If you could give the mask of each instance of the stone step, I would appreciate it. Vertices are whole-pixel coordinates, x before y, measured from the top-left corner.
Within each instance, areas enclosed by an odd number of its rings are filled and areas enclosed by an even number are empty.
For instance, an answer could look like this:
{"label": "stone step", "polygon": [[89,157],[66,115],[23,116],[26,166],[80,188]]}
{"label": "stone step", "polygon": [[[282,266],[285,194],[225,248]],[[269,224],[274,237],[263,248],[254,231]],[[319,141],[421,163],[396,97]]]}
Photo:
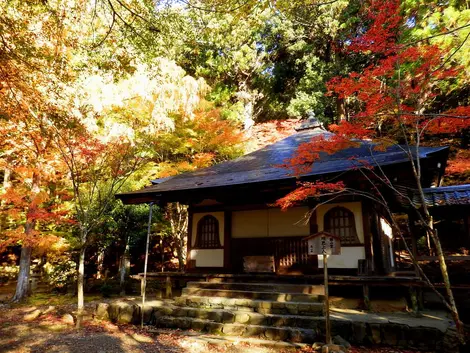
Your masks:
{"label": "stone step", "polygon": [[159,316],[155,318],[155,324],[157,327],[187,330],[190,329],[197,331],[208,332],[212,334],[232,336],[237,336],[264,339],[276,341],[300,342],[307,343],[312,343],[317,340],[317,331],[310,329],[306,329],[287,327],[276,327],[260,325],[255,325],[235,323],[221,323],[206,319],[201,319],[186,317]]}
{"label": "stone step", "polygon": [[183,296],[175,298],[175,305],[183,307],[188,307],[208,309],[223,309],[233,311],[256,312],[263,314],[281,314],[318,316],[323,314],[323,303],[314,302],[310,303],[302,302],[284,302],[238,298],[214,297],[188,296]]}
{"label": "stone step", "polygon": [[220,323],[229,324],[233,323],[249,325],[258,325],[274,327],[289,327],[319,330],[321,325],[324,325],[324,318],[320,316],[294,315],[274,314],[263,314],[256,312],[234,311],[219,309],[206,309],[186,307],[175,307],[170,306],[159,308],[154,310],[154,318],[173,316],[171,317],[184,317],[207,320]]}
{"label": "stone step", "polygon": [[254,291],[236,290],[214,289],[208,289],[193,287],[187,287],[182,290],[182,296],[219,297],[232,298],[265,300],[281,302],[306,302],[310,303],[323,301],[324,297],[323,295],[313,294],[289,293],[266,291]]}
{"label": "stone step", "polygon": [[187,288],[213,289],[222,290],[239,290],[243,291],[266,292],[296,293],[301,294],[309,294],[324,295],[324,285],[310,285],[274,283],[256,283],[224,282],[187,282]]}

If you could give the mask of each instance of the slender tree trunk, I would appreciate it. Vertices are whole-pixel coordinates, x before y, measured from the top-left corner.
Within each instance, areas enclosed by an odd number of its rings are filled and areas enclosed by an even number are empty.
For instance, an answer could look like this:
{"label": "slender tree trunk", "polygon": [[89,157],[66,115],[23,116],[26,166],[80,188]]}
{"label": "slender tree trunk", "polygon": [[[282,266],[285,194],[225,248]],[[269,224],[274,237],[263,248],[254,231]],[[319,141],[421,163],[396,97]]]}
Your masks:
{"label": "slender tree trunk", "polygon": [[129,245],[129,237],[126,237],[125,251],[121,257],[120,264],[120,285],[121,295],[125,295],[125,291],[127,279],[129,275],[130,270],[130,266]]}
{"label": "slender tree trunk", "polygon": [[81,330],[83,320],[84,310],[84,269],[85,257],[86,247],[83,243],[80,250],[79,261],[78,273],[77,286],[77,313],[76,328]]}
{"label": "slender tree trunk", "polygon": [[337,117],[338,123],[340,123],[344,121],[347,121],[346,106],[345,99],[343,98],[337,98],[336,102],[337,110]]}
{"label": "slender tree trunk", "polygon": [[427,232],[433,240],[438,258],[438,260],[444,283],[450,307],[451,307],[451,314],[456,326],[457,331],[459,339],[462,344],[465,344],[465,333],[464,326],[460,319],[457,307],[451,286],[450,280],[446,263],[444,254],[440,240],[435,229],[433,229],[432,218],[431,218]]}
{"label": "slender tree trunk", "polygon": [[[15,294],[12,300],[18,302],[22,300],[30,294],[30,271],[32,248],[31,246],[22,246],[20,261],[19,271],[16,290]],[[35,221],[30,219],[30,213],[35,211],[37,206],[31,203],[27,212],[24,233],[26,239],[31,236],[35,226]],[[40,191],[39,185],[40,181],[39,174],[33,173],[33,183],[31,189],[31,198],[33,199]],[[10,182],[4,180],[4,184],[8,184]]]}
{"label": "slender tree trunk", "polygon": [[12,300],[14,302],[19,302],[30,294],[30,268],[32,248],[28,246],[28,247],[21,247],[21,253],[19,271],[17,283],[16,290],[15,294]]}
{"label": "slender tree trunk", "polygon": [[104,257],[105,255],[104,250],[100,250],[97,258],[97,262],[98,262],[96,278],[100,280],[103,276],[104,264]]}

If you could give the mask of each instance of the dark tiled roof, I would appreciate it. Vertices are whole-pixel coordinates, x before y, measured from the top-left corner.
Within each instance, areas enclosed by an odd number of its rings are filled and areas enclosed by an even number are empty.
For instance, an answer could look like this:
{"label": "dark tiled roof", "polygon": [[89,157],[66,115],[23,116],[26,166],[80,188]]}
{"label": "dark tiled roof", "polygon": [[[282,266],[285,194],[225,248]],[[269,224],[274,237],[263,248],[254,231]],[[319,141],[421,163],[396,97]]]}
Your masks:
{"label": "dark tiled roof", "polygon": [[[233,160],[224,162],[210,167],[178,175],[166,180],[154,180],[152,186],[128,194],[132,195],[199,189],[287,179],[293,178],[292,171],[279,167],[287,159],[293,156],[299,145],[321,135],[328,136],[332,134],[320,128],[303,130],[278,142]],[[350,158],[355,157],[372,165],[386,165],[407,162],[408,158],[399,146],[393,146],[385,151],[374,151],[370,143],[362,142],[358,148],[349,148],[333,154],[322,153],[319,160],[315,162],[312,170],[302,176],[315,176],[346,171],[357,166],[357,162]],[[448,148],[446,147],[421,147],[420,152],[420,158],[426,158],[429,154]]]}
{"label": "dark tiled roof", "polygon": [[431,207],[434,206],[441,206],[464,205],[470,205],[470,184],[466,184],[462,185],[450,186],[430,188],[423,189],[425,196],[426,204]]}

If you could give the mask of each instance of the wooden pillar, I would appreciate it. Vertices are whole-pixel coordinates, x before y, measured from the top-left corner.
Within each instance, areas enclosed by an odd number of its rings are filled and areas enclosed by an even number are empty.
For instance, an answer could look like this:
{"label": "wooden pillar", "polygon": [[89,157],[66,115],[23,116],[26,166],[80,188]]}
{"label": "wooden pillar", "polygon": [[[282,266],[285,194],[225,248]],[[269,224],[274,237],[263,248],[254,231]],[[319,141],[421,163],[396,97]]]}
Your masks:
{"label": "wooden pillar", "polygon": [[364,284],[363,287],[363,296],[364,306],[366,311],[370,311],[371,310],[370,295],[369,286],[368,284]]}
{"label": "wooden pillar", "polygon": [[366,201],[361,201],[362,215],[364,240],[364,244],[366,260],[366,264],[365,269],[371,273],[366,273],[366,275],[373,273],[375,268],[374,263],[373,240],[371,225],[371,217],[374,216],[374,211],[370,203]]}
{"label": "wooden pillar", "polygon": [[188,208],[188,219],[187,240],[187,244],[186,265],[186,270],[190,270],[191,268],[191,250],[192,236],[193,216],[193,211],[190,205]]}
{"label": "wooden pillar", "polygon": [[231,256],[231,251],[232,229],[232,212],[230,211],[224,211],[224,269],[229,271],[232,269]]}
{"label": "wooden pillar", "polygon": [[[312,235],[318,233],[317,214],[316,210],[313,210],[309,220],[309,229],[310,235]],[[310,263],[313,269],[318,269],[318,256],[316,255],[309,255],[309,265]]]}
{"label": "wooden pillar", "polygon": [[167,299],[171,299],[172,297],[172,284],[171,277],[169,276],[166,277],[165,290],[165,298]]}

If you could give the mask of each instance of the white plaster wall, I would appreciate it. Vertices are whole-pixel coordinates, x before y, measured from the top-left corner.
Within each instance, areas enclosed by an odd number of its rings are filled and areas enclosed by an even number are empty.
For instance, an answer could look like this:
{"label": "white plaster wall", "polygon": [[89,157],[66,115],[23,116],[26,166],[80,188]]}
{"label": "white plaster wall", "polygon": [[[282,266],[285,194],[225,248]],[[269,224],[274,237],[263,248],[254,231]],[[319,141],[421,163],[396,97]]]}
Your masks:
{"label": "white plaster wall", "polygon": [[232,237],[237,238],[279,237],[284,236],[309,236],[309,223],[304,221],[304,217],[309,211],[308,207],[295,207],[285,211],[275,208],[261,210],[239,211],[232,212]]}
{"label": "white plaster wall", "polygon": [[[324,230],[324,215],[331,209],[335,207],[343,207],[353,212],[355,221],[356,231],[360,242],[364,244],[364,233],[362,213],[362,206],[360,202],[345,202],[343,203],[335,203],[322,205],[317,208],[317,220],[318,230],[320,231]],[[359,259],[365,259],[365,250],[364,246],[341,246],[341,255],[332,255],[328,257],[328,267],[330,268],[357,269]],[[319,254],[318,259],[319,268],[323,268],[323,256]]]}
{"label": "white plaster wall", "polygon": [[355,220],[356,231],[360,242],[364,244],[364,235],[362,213],[362,207],[361,202],[346,202],[342,203],[338,203],[326,204],[322,205],[317,208],[317,220],[318,230],[320,231],[324,230],[324,215],[331,209],[335,207],[343,207],[353,212]]}
{"label": "white plaster wall", "polygon": [[190,258],[196,262],[196,267],[224,267],[224,249],[192,249],[190,253]]}
{"label": "white plaster wall", "polygon": [[309,207],[295,207],[289,209],[286,211],[276,208],[269,209],[268,214],[268,236],[276,237],[285,236],[309,236],[310,231],[309,221],[305,222],[305,217],[309,211]]}
{"label": "white plaster wall", "polygon": [[[356,269],[358,266],[358,259],[365,259],[365,250],[363,246],[359,246],[355,247],[341,247],[341,255],[332,255],[328,256],[328,268]],[[318,259],[318,264],[319,268],[323,268],[323,256],[319,254]]]}
{"label": "white plaster wall", "polygon": [[263,210],[237,211],[232,211],[232,238],[243,238],[266,237],[268,236],[268,208]]}
{"label": "white plaster wall", "polygon": [[[208,212],[204,213],[193,213],[192,221],[191,246],[194,247],[196,241],[197,231],[197,225],[200,219],[205,216],[207,215],[211,215],[215,217],[218,221],[219,223],[219,235],[220,243],[223,247],[224,245],[224,212]],[[192,257],[191,255],[191,259],[193,259]]]}

